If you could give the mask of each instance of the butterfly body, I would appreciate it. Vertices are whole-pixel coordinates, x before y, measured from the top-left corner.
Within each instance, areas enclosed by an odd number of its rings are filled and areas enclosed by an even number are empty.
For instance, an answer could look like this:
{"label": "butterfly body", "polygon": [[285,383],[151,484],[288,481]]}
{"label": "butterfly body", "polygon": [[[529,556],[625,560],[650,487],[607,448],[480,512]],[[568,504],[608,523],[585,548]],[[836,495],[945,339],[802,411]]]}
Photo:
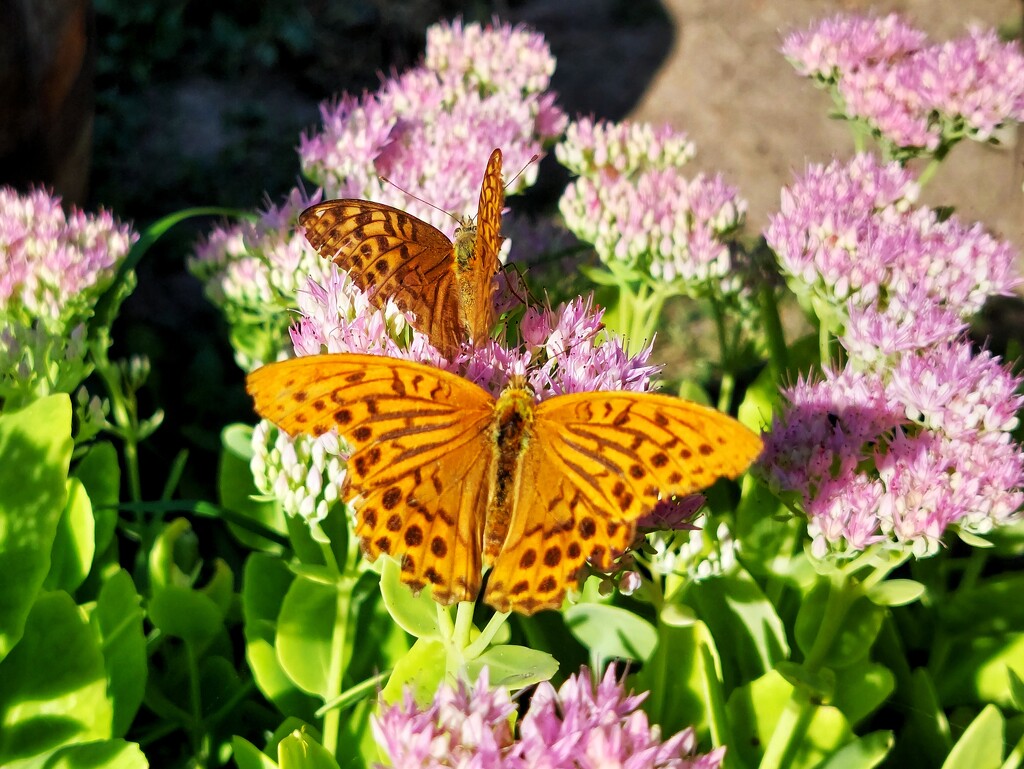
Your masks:
{"label": "butterfly body", "polygon": [[499,266],[501,212],[504,204],[504,188],[501,175],[502,153],[496,148],[491,154],[483,178],[476,220],[464,217],[456,230],[454,242],[434,226],[398,209],[380,203],[354,199],[329,200],[309,207],[298,217],[309,241],[320,254],[345,270],[378,308],[392,299],[402,311],[412,316],[412,326],[423,332],[443,355],[451,360],[465,341],[479,346],[489,336],[495,323],[494,278]]}
{"label": "butterfly body", "polygon": [[247,386],[259,413],[291,434],[321,435],[335,428],[352,448],[341,498],[354,501],[357,512],[356,532],[370,561],[384,553],[400,559],[402,579],[416,591],[427,586],[440,604],[474,600],[481,590],[483,568],[491,567],[484,599],[498,610],[528,613],[560,606],[568,588],[575,585],[586,562],[606,571],[634,539],[636,522],[664,496],[688,494],[744,471],[761,450],[760,438],[729,417],[694,403],[651,393],[595,392],[557,396],[538,403],[524,383],[515,381],[497,397],[453,374],[416,363],[373,355],[332,354],[308,356],[265,366],[248,375]]}

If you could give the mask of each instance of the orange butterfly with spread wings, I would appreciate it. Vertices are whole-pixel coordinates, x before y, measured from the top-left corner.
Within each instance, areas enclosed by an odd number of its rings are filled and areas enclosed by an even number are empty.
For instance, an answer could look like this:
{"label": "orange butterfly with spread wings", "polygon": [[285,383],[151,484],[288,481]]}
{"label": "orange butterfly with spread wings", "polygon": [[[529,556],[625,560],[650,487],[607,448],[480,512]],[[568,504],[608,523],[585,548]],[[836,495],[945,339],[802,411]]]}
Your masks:
{"label": "orange butterfly with spread wings", "polygon": [[416,590],[429,587],[435,600],[443,604],[475,600],[481,589],[483,567],[491,567],[484,600],[498,610],[526,613],[560,607],[568,589],[576,585],[586,561],[606,571],[634,540],[636,523],[662,496],[691,494],[722,477],[734,478],[745,470],[761,451],[760,438],[729,416],[700,405],[667,395],[627,392],[593,392],[555,396],[539,403],[521,378],[513,381],[497,399],[475,384],[453,374],[418,363],[365,354],[323,354],[273,363],[248,374],[247,385],[258,413],[291,434],[322,435],[335,427],[352,448],[341,498],[356,501],[358,535],[369,560],[386,553],[400,560],[402,580]]}
{"label": "orange butterfly with spread wings", "polygon": [[402,311],[416,316],[411,325],[428,335],[431,344],[450,360],[466,340],[478,346],[488,338],[495,324],[494,278],[499,268],[500,228],[504,198],[501,149],[493,149],[483,177],[476,220],[464,217],[456,231],[454,243],[437,228],[393,207],[371,201],[348,199],[326,201],[308,208],[298,217],[307,238],[319,254],[349,273],[356,284],[379,309],[391,298]]}

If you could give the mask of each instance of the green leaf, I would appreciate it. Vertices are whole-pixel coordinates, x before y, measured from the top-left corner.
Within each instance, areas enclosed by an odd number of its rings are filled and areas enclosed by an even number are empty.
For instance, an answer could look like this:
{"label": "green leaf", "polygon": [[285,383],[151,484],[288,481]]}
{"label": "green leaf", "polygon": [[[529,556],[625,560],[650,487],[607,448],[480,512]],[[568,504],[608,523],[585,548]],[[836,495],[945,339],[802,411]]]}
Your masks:
{"label": "green leaf", "polygon": [[57,527],[51,557],[50,569],[44,582],[44,588],[50,590],[62,589],[71,594],[84,581],[90,570],[94,554],[94,522],[91,503],[83,485],[78,479],[73,477],[68,479],[68,498]]}
{"label": "green leaf", "polygon": [[[235,513],[257,522],[260,526],[271,530],[283,536],[287,534],[287,526],[282,506],[274,500],[254,498],[259,492],[254,483],[250,466],[252,455],[251,439],[253,428],[247,425],[233,424],[225,427],[221,434],[222,450],[220,456],[217,480],[220,504]],[[279,553],[282,549],[278,543],[229,521],[228,528],[238,541],[250,548]]]}
{"label": "green leaf", "polygon": [[927,669],[920,668],[913,671],[906,704],[904,708],[906,715],[905,725],[896,743],[891,762],[892,766],[918,765],[923,766],[939,766],[953,746],[949,724],[940,705]]}
{"label": "green leaf", "polygon": [[54,752],[45,763],[45,769],[147,769],[149,764],[139,745],[119,739],[106,740],[69,745]]}
{"label": "green leaf", "polygon": [[803,690],[808,697],[819,701],[830,702],[834,695],[836,683],[835,672],[829,668],[821,668],[813,672],[809,671],[803,664],[785,660],[779,662],[776,668],[776,672],[795,688]]}
{"label": "green leaf", "polygon": [[718,654],[713,637],[704,623],[684,614],[680,607],[669,604],[660,612],[657,625],[658,643],[654,653],[634,677],[632,683],[636,691],[648,691],[649,695],[641,706],[652,722],[660,725],[664,734],[671,734],[692,725],[703,743],[708,738],[713,704],[711,696],[721,696],[721,687]]}
{"label": "green leaf", "polygon": [[245,739],[236,735],[232,739],[233,758],[239,769],[278,769],[278,764]]}
{"label": "green leaf", "polygon": [[[762,748],[768,744],[793,694],[793,686],[773,670],[761,678],[732,692],[727,704],[732,730],[730,749],[735,748],[739,758],[748,766],[757,766],[762,756]],[[792,748],[792,753],[782,758],[782,765],[790,769],[811,769],[851,740],[852,734],[843,714],[836,708],[808,703],[805,707],[809,708],[801,738]]]}
{"label": "green leaf", "polygon": [[95,336],[97,329],[109,329],[117,315],[121,303],[131,292],[135,284],[134,270],[142,257],[160,237],[176,224],[193,217],[202,216],[226,216],[245,217],[245,214],[234,209],[214,207],[198,207],[176,211],[161,218],[146,228],[119,266],[118,270],[110,285],[97,301],[94,314],[89,322],[90,338]]}
{"label": "green leaf", "polygon": [[573,636],[591,651],[604,657],[645,661],[651,656],[657,644],[658,637],[656,629],[647,621],[627,610],[606,604],[582,603],[567,608],[563,614],[567,626]]}
{"label": "green leaf", "polygon": [[881,582],[874,586],[867,594],[870,601],[878,606],[887,607],[903,606],[916,602],[926,591],[925,586],[919,582],[907,579],[889,579]]}
{"label": "green leaf", "polygon": [[227,563],[218,557],[213,563],[214,571],[209,581],[197,591],[209,598],[216,605],[222,616],[226,616],[231,609],[234,601],[234,575]]}
{"label": "green leaf", "polygon": [[840,709],[853,727],[873,713],[886,701],[895,688],[895,677],[889,669],[882,665],[863,660],[855,664],[836,671],[835,684],[831,704]]}
{"label": "green leaf", "polygon": [[108,547],[113,538],[116,527],[120,485],[120,469],[116,450],[110,442],[100,442],[90,447],[87,452],[78,462],[71,473],[82,482],[91,502],[93,511],[95,551],[100,554]]}
{"label": "green leaf", "polygon": [[141,600],[127,571],[119,570],[104,583],[90,617],[91,625],[99,640],[103,653],[108,682],[108,693],[113,705],[113,736],[124,736],[136,714],[144,696],[147,674],[146,640],[143,629],[144,612],[141,608]]}
{"label": "green leaf", "polygon": [[780,398],[778,384],[774,379],[770,367],[765,367],[756,379],[747,389],[737,411],[739,421],[747,427],[756,433],[760,433],[763,427],[771,424],[773,414],[779,403]]}
{"label": "green leaf", "polygon": [[393,704],[401,698],[404,687],[408,685],[412,687],[415,701],[422,706],[430,702],[439,685],[445,676],[447,657],[444,645],[436,640],[418,639],[405,655],[398,660],[387,683],[381,693],[382,699],[389,704]]}
{"label": "green leaf", "polygon": [[211,641],[223,626],[224,616],[217,604],[205,595],[190,588],[176,585],[168,585],[155,592],[148,605],[149,618],[153,625],[166,634],[182,639],[202,647]]}
{"label": "green leaf", "polygon": [[279,662],[292,681],[302,690],[325,699],[331,688],[331,677],[341,675],[344,670],[344,665],[332,670],[332,646],[335,632],[356,632],[356,627],[345,628],[352,586],[328,585],[299,576],[291,584],[285,596],[277,622],[276,648]]}
{"label": "green leaf", "polygon": [[1024,682],[1018,674],[1012,668],[1007,671],[1010,684],[1011,700],[1014,707],[1017,711],[1024,711]]}
{"label": "green leaf", "polygon": [[992,548],[994,543],[976,534],[958,529],[957,535],[964,543],[972,547],[979,548]]}
{"label": "green leaf", "polygon": [[286,564],[276,557],[254,552],[249,557],[243,570],[242,599],[243,625],[248,663],[258,687],[283,713],[293,713],[308,721],[314,720],[316,707],[315,701],[299,689],[281,666],[276,648],[277,626],[278,617],[288,589],[295,577]]}
{"label": "green leaf", "polygon": [[1013,670],[1019,674],[1024,673],[1024,632],[999,636],[967,637],[951,645],[944,668],[931,671],[935,677],[939,700],[945,705],[970,704],[981,702],[994,703],[1002,707],[1013,706],[1008,671]]}
{"label": "green leaf", "polygon": [[[192,532],[191,524],[187,519],[177,518],[167,523],[154,542],[149,558],[150,589],[155,593],[167,586],[189,587],[193,580],[188,573],[194,565],[195,536]],[[187,562],[185,570],[178,564],[179,558]]]}
{"label": "green leaf", "polygon": [[891,731],[879,731],[855,739],[841,748],[817,766],[817,769],[872,769],[882,763],[892,748],[895,740]]}
{"label": "green leaf", "polygon": [[72,409],[68,395],[61,394],[39,399],[20,411],[0,415],[0,576],[0,661],[4,658],[21,637],[26,619],[50,566],[50,557],[57,527],[66,502],[68,469],[72,450],[71,425]]}
{"label": "green leaf", "polygon": [[1018,599],[1024,592],[1024,573],[1018,570],[992,576],[973,585],[953,592],[937,608],[939,618],[946,632],[956,635],[965,635],[971,637],[1000,634],[1009,631],[1024,632],[1024,602]]}
{"label": "green leaf", "polygon": [[558,670],[558,662],[548,653],[516,645],[499,645],[490,647],[482,654],[467,664],[467,675],[470,680],[476,681],[483,667],[488,667],[489,681],[492,687],[501,686],[516,690],[551,679]]}
{"label": "green leaf", "polygon": [[278,743],[278,757],[280,769],[339,769],[338,765],[331,754],[321,745],[312,739],[308,733],[296,731]]}
{"label": "green leaf", "polygon": [[1003,761],[1004,718],[994,705],[990,704],[985,706],[956,743],[942,765],[942,769],[999,769]]}
{"label": "green leaf", "polygon": [[0,665],[0,766],[14,759],[38,755],[67,744],[111,738],[113,708],[107,694],[107,683],[103,657],[95,636],[70,596],[61,592],[40,594],[25,623],[23,637]]}
{"label": "green leaf", "polygon": [[400,565],[394,558],[384,557],[382,561],[380,588],[384,603],[391,618],[404,630],[417,638],[440,639],[441,634],[438,622],[438,605],[430,596],[430,590],[421,590],[419,595],[414,595],[411,589],[401,581]]}
{"label": "green leaf", "polygon": [[754,680],[773,668],[777,662],[788,658],[790,653],[785,628],[770,602],[750,575],[740,568],[731,573],[716,576],[691,584],[686,591],[686,602],[694,607],[699,617],[704,621],[714,638],[723,640],[718,644],[726,690],[744,682]]}

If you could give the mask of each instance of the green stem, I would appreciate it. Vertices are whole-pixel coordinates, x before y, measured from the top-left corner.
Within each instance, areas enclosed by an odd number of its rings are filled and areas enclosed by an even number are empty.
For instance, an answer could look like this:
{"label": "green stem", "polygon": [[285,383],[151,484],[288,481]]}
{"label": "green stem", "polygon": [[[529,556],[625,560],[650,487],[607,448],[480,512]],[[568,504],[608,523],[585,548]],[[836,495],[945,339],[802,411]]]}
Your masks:
{"label": "green stem", "polygon": [[710,297],[710,303],[719,345],[719,354],[722,377],[717,407],[720,411],[729,412],[735,387],[735,381],[733,361],[733,346],[730,342],[724,310],[720,301],[715,297]]}
{"label": "green stem", "polygon": [[918,177],[917,182],[919,187],[923,189],[937,171],[943,159],[937,156],[933,156],[927,165]]}
{"label": "green stem", "polygon": [[120,380],[120,370],[111,364],[107,358],[105,349],[100,343],[92,348],[96,371],[103,381],[108,393],[112,417],[117,428],[116,433],[122,440],[125,466],[131,501],[140,502],[142,498],[138,453],[137,421],[128,406]]}
{"label": "green stem", "polygon": [[466,647],[465,652],[466,659],[473,659],[481,655],[489,646],[495,635],[505,622],[511,613],[503,612],[496,612],[490,619],[485,627],[474,641]]}
{"label": "green stem", "polygon": [[184,645],[189,681],[189,688],[190,722],[188,730],[190,742],[192,746],[194,766],[203,767],[207,764],[203,747],[202,718],[202,702],[197,657],[192,643],[186,641]]}
{"label": "green stem", "polygon": [[759,297],[760,315],[769,354],[769,366],[771,370],[773,381],[779,382],[783,373],[788,370],[789,362],[785,336],[780,317],[775,292],[769,281],[762,281],[759,291]]}
{"label": "green stem", "polygon": [[452,639],[457,649],[461,652],[468,648],[470,644],[470,640],[471,630],[473,626],[472,620],[475,607],[475,603],[471,602],[460,602],[457,607],[454,629]]}
{"label": "green stem", "polygon": [[[348,628],[350,623],[349,611],[351,607],[351,588],[340,580],[337,585],[335,619],[331,642],[330,656],[324,698],[325,702],[330,702],[338,698],[342,691],[343,676],[346,664],[345,655]],[[340,738],[340,726],[341,708],[333,708],[324,713],[323,730],[323,747],[336,757]]]}
{"label": "green stem", "polygon": [[819,321],[818,329],[819,331],[819,355],[822,368],[827,367],[831,360],[830,334],[826,324]]}

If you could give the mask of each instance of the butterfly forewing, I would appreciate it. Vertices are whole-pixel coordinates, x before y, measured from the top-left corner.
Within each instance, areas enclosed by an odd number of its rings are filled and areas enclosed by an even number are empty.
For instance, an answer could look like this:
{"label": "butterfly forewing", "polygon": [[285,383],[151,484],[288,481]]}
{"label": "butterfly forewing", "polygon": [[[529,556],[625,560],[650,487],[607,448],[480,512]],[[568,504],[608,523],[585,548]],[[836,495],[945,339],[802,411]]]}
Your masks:
{"label": "butterfly forewing", "polygon": [[401,310],[414,316],[414,326],[428,335],[432,343],[448,358],[456,351],[464,336],[459,324],[459,309],[452,243],[443,233],[431,225],[395,208],[371,201],[344,199],[328,201],[309,207],[298,217],[307,238],[320,255],[331,260],[348,273],[359,288],[367,293],[375,306],[382,307],[391,298]]}
{"label": "butterfly forewing", "polygon": [[482,182],[476,224],[476,232],[471,259],[468,265],[458,265],[461,316],[463,324],[472,342],[478,346],[490,336],[496,321],[494,302],[495,285],[494,280],[500,266],[499,255],[502,239],[500,234],[501,224],[501,215],[504,205],[504,186],[502,176],[502,155],[500,149],[495,149],[490,156]]}

